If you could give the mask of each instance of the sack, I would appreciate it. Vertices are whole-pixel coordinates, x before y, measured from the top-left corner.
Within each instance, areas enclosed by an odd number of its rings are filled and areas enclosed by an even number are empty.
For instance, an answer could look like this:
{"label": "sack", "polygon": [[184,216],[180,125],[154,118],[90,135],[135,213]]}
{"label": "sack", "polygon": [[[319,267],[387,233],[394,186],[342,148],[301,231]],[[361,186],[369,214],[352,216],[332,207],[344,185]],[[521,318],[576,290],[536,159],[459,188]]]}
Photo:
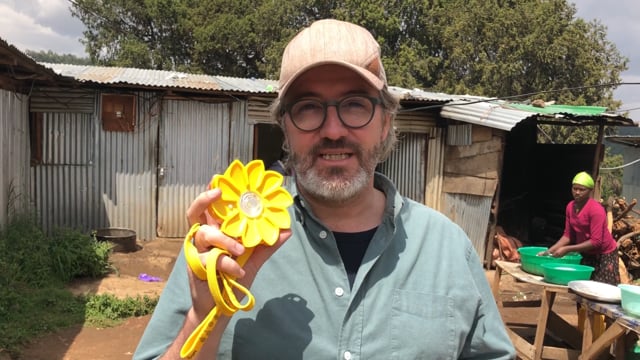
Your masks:
{"label": "sack", "polygon": [[520,255],[517,249],[523,246],[520,240],[512,236],[507,235],[503,228],[500,226],[496,226],[496,234],[494,238],[494,249],[492,255],[493,260],[492,262],[492,266],[495,266],[495,261],[500,260],[512,262],[520,262]]}

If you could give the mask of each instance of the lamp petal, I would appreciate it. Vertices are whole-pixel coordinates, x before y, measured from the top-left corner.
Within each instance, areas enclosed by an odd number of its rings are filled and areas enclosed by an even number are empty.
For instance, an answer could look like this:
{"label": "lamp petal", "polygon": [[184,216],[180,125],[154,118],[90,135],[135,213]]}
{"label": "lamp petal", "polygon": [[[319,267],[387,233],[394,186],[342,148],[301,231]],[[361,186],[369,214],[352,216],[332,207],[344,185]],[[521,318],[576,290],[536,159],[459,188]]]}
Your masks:
{"label": "lamp petal", "polygon": [[262,241],[269,245],[273,245],[278,239],[279,235],[279,228],[270,221],[272,219],[262,219],[262,221],[258,221],[256,224]]}
{"label": "lamp petal", "polygon": [[261,160],[253,160],[246,165],[246,169],[248,181],[248,190],[256,192],[261,193],[261,184],[262,184],[265,171],[264,164]]}
{"label": "lamp petal", "polygon": [[269,220],[274,226],[280,229],[289,229],[291,225],[291,219],[288,210],[285,208],[273,207],[269,207],[265,209],[264,218]]}
{"label": "lamp petal", "polygon": [[254,247],[261,243],[262,239],[261,234],[259,231],[259,224],[261,223],[260,219],[248,219],[248,225],[242,239],[243,246],[250,248]]}
{"label": "lamp petal", "polygon": [[280,187],[267,194],[263,195],[266,201],[268,201],[268,207],[276,207],[285,208],[293,204],[293,199],[289,192],[283,188]]}
{"label": "lamp petal", "polygon": [[241,237],[245,231],[247,224],[247,219],[243,216],[242,216],[239,211],[224,220],[221,226],[221,231],[231,237]]}
{"label": "lamp petal", "polygon": [[282,186],[284,178],[281,174],[275,171],[271,170],[267,170],[264,174],[261,185],[260,192],[267,194],[272,192],[276,189]]}

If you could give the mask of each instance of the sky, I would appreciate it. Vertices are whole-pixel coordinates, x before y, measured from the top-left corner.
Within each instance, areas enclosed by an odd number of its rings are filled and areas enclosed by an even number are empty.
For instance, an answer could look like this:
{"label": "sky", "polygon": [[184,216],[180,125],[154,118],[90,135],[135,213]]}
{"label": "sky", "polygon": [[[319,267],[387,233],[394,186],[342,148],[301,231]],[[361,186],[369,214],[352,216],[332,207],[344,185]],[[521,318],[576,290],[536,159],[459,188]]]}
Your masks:
{"label": "sky", "polygon": [[[72,17],[69,8],[70,4],[69,0],[0,0],[0,38],[22,50],[51,50],[57,53],[85,56],[84,47],[80,42],[84,25],[76,18]],[[621,54],[629,59],[628,68],[621,76],[622,82],[640,83],[640,35],[640,0],[569,0],[577,7],[577,16],[588,21],[597,20],[607,27],[608,39],[615,44]],[[614,92],[614,98],[623,102],[621,110],[630,110],[630,116],[635,122],[640,122],[640,85],[621,85]]]}

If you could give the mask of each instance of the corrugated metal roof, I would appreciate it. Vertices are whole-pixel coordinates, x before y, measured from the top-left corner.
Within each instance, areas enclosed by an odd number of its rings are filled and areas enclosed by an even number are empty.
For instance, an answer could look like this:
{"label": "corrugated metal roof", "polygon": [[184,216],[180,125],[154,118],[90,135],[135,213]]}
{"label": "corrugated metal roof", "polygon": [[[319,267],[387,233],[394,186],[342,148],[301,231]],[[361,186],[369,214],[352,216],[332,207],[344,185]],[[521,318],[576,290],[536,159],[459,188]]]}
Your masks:
{"label": "corrugated metal roof", "polygon": [[442,93],[429,92],[418,89],[411,90],[394,87],[392,91],[406,101],[416,101],[431,102],[432,104],[424,107],[401,110],[399,111],[414,111],[436,107],[440,108],[440,115],[445,118],[478,125],[509,131],[522,120],[538,115],[534,113],[505,107],[494,99],[483,97],[467,95],[454,95]]}
{"label": "corrugated metal roof", "polygon": [[503,130],[510,131],[515,125],[524,120],[538,115],[534,113],[520,110],[507,108],[496,103],[473,100],[458,99],[448,103],[442,107],[440,114],[442,117]]}
{"label": "corrugated metal roof", "polygon": [[623,136],[618,135],[616,136],[604,136],[605,140],[606,140],[628,146],[633,147],[639,148],[640,146],[640,136],[629,135]]}
{"label": "corrugated metal roof", "polygon": [[393,86],[389,86],[390,91],[400,98],[402,100],[425,101],[432,102],[449,102],[455,100],[458,96],[443,93],[435,92],[430,92],[419,89],[408,89],[400,87]]}
{"label": "corrugated metal roof", "polygon": [[[435,107],[439,108],[441,117],[464,122],[509,131],[521,121],[535,117],[577,123],[588,121],[610,125],[627,126],[635,126],[632,120],[621,116],[603,113],[598,115],[585,115],[577,106],[569,106],[575,111],[567,112],[567,107],[561,107],[563,112],[556,112],[533,107],[527,107],[520,103],[517,108],[511,103],[493,98],[467,95],[456,95],[390,86],[391,92],[399,96],[402,102],[411,102],[426,103],[423,107],[400,110],[409,111],[423,110]],[[124,85],[146,87],[243,93],[277,93],[277,82],[273,80],[249,78],[241,78],[184,73],[171,71],[99,66],[87,66],[64,64],[40,63],[46,67],[61,75],[81,82],[111,85]]]}
{"label": "corrugated metal roof", "polygon": [[171,71],[99,66],[88,66],[64,64],[40,63],[47,68],[51,69],[59,75],[73,78],[80,82],[115,85],[115,84],[146,87],[184,89],[228,92],[251,93],[275,93],[277,89],[277,82],[273,80],[249,78],[240,78],[187,73]]}
{"label": "corrugated metal roof", "polygon": [[38,63],[29,56],[10,44],[0,37],[0,70],[3,75],[12,77],[18,80],[26,80],[30,81],[34,79],[49,80],[53,79],[57,76],[54,72]]}
{"label": "corrugated metal roof", "polygon": [[455,95],[425,91],[418,89],[409,90],[397,87],[391,87],[392,91],[404,101],[416,101],[432,103],[423,107],[401,110],[400,111],[413,111],[437,107],[441,108],[440,115],[444,118],[509,131],[520,122],[527,119],[536,117],[551,121],[570,123],[603,123],[607,125],[626,126],[637,126],[633,120],[619,115],[604,113],[605,108],[589,106],[578,106],[554,105],[543,108],[539,108],[522,104],[518,104],[486,97],[467,95]]}

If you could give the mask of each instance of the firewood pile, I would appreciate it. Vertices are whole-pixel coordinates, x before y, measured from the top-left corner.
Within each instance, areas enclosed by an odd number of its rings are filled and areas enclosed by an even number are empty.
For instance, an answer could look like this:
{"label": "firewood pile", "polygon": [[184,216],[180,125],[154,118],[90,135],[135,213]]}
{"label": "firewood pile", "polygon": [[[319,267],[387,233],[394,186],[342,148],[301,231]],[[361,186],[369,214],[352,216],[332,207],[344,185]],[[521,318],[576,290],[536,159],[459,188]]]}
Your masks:
{"label": "firewood pile", "polygon": [[[629,202],[622,198],[615,198],[609,200],[605,206],[607,210],[608,226],[613,236],[617,241],[621,264],[621,275],[624,283],[625,270],[629,278],[628,281],[640,280],[640,212],[634,209],[637,203],[636,198]],[[626,269],[622,268],[623,264]]]}

